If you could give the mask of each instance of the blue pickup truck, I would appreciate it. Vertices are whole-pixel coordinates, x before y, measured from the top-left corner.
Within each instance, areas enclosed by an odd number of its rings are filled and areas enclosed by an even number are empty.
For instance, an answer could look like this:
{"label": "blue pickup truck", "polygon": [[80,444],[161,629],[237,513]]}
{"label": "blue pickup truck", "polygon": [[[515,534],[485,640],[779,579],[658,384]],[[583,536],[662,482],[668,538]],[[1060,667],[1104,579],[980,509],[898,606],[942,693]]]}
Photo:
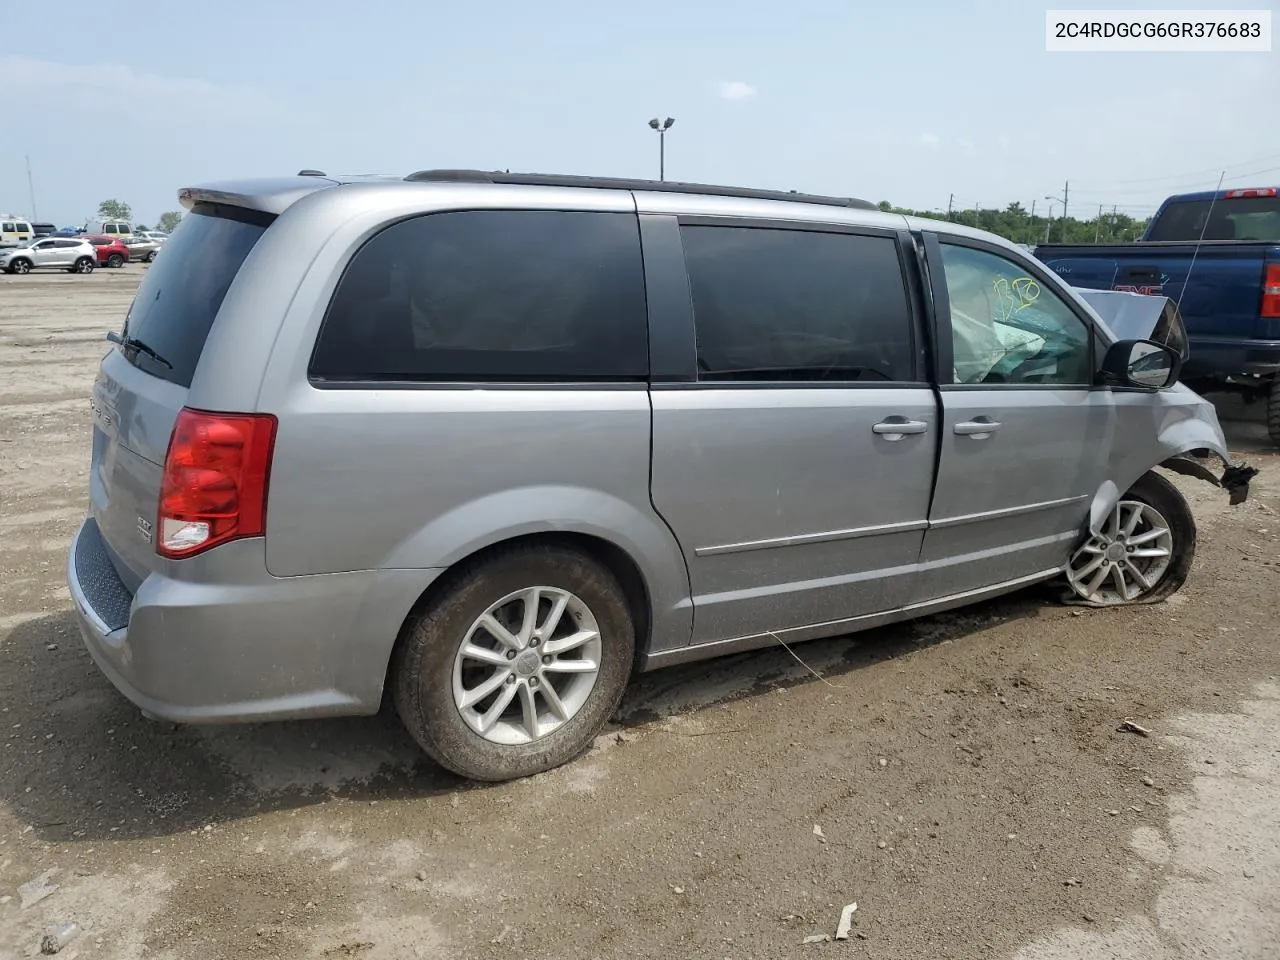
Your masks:
{"label": "blue pickup truck", "polygon": [[1239,391],[1250,401],[1266,399],[1270,439],[1280,446],[1280,189],[1269,187],[1192,193],[1169,197],[1159,208],[1141,239],[1134,243],[1087,245],[1044,244],[1036,247],[1033,254],[1073,286],[1086,289],[1126,291],[1163,296],[1176,303],[1188,333],[1191,351],[1181,379],[1199,392]]}

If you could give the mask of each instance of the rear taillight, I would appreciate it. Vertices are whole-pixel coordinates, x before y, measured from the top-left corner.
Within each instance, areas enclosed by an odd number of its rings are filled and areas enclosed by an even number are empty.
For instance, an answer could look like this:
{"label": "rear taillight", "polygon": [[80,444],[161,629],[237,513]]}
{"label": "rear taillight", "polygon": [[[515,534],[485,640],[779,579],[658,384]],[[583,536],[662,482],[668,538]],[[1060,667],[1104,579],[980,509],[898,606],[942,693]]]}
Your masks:
{"label": "rear taillight", "polygon": [[1269,264],[1266,268],[1263,283],[1263,292],[1260,311],[1261,316],[1265,318],[1280,318],[1280,264]]}
{"label": "rear taillight", "polygon": [[172,560],[189,557],[234,539],[264,535],[266,495],[277,422],[272,415],[220,414],[182,408],[175,424],[165,461],[158,514],[157,553]]}

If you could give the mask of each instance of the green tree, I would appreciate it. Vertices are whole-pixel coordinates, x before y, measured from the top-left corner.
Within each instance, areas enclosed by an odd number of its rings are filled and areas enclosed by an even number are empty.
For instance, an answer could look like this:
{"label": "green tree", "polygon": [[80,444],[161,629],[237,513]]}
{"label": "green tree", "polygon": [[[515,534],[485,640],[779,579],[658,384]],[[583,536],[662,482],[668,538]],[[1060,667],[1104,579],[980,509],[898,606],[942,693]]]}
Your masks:
{"label": "green tree", "polygon": [[143,224],[137,224],[134,229],[140,232],[145,232],[150,229],[147,225]]}
{"label": "green tree", "polygon": [[158,229],[167,232],[172,232],[177,226],[182,217],[181,213],[177,211],[170,211],[162,213],[158,221]]}
{"label": "green tree", "polygon": [[130,204],[114,199],[103,200],[99,205],[97,214],[100,219],[113,219],[129,221],[132,215]]}
{"label": "green tree", "polygon": [[[1135,219],[1127,215],[1103,210],[1101,215],[1082,220],[1070,217],[1065,220],[1056,215],[1051,219],[1042,215],[1032,216],[1021,203],[1015,202],[1002,209],[969,209],[953,210],[950,219],[955,222],[991,232],[1017,243],[1033,245],[1049,242],[1079,244],[1132,242],[1142,235],[1150,219]],[[938,210],[926,211],[897,207],[883,200],[877,207],[899,214],[936,220],[947,219],[946,213]]]}

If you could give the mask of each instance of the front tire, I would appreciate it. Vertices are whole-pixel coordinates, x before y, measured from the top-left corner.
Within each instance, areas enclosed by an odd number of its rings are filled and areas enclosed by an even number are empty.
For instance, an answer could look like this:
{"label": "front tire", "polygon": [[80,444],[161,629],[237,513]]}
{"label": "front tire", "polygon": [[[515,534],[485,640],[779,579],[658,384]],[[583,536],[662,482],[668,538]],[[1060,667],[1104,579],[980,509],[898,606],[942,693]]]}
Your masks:
{"label": "front tire", "polygon": [[1068,583],[1077,597],[1092,605],[1107,606],[1160,602],[1179,590],[1188,577],[1195,555],[1197,533],[1194,517],[1183,495],[1161,475],[1149,471],[1126,492],[1103,524],[1099,534],[1090,536],[1072,557],[1067,570]]}
{"label": "front tire", "polygon": [[392,696],[402,722],[426,753],[452,772],[481,781],[501,781],[534,775],[566,763],[585,752],[619,704],[630,674],[635,646],[635,627],[624,591],[610,572],[586,555],[561,546],[538,545],[512,548],[461,572],[407,622],[392,665]]}
{"label": "front tire", "polygon": [[30,272],[32,265],[30,261],[21,258],[11,261],[8,269],[10,273],[15,274],[24,275]]}

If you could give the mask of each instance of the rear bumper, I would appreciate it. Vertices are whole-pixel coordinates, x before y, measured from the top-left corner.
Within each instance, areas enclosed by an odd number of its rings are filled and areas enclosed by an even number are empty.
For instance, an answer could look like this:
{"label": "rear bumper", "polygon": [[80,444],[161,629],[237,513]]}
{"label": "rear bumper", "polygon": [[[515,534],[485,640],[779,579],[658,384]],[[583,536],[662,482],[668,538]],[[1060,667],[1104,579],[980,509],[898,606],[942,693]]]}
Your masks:
{"label": "rear bumper", "polygon": [[1266,340],[1202,337],[1191,336],[1190,340],[1190,356],[1184,367],[1185,378],[1243,375],[1265,376],[1280,373],[1280,340]]}
{"label": "rear bumper", "polygon": [[68,581],[82,637],[93,660],[118,690],[150,715],[177,722],[234,722],[375,713],[379,708],[387,663],[400,625],[435,571],[384,571],[276,578],[266,572],[262,539],[236,541],[147,577],[133,596],[116,573],[96,523],[91,517],[78,530],[68,558]]}

